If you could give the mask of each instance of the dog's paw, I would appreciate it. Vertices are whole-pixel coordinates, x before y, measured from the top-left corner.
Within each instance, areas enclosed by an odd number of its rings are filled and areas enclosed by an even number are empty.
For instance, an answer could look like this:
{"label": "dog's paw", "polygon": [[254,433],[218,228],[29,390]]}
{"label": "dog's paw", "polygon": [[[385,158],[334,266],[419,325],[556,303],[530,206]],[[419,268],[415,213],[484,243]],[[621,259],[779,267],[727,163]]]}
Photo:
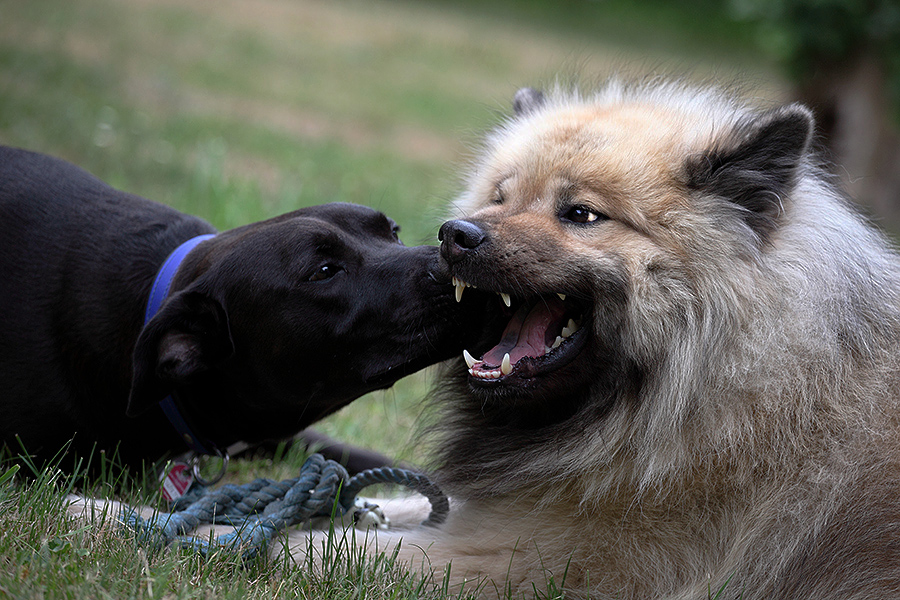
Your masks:
{"label": "dog's paw", "polygon": [[390,520],[378,505],[358,496],[354,501],[354,505],[350,512],[356,527],[363,529],[373,528],[383,530],[389,529],[390,525]]}

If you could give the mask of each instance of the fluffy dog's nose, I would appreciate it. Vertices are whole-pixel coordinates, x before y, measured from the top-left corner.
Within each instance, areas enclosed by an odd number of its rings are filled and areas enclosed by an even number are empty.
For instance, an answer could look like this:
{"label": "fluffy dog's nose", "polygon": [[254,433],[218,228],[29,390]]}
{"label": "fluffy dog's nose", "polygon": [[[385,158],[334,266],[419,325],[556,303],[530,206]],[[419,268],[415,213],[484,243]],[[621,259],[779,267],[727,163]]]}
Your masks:
{"label": "fluffy dog's nose", "polygon": [[477,248],[487,237],[483,229],[478,225],[472,222],[464,220],[452,220],[444,223],[440,228],[438,238],[441,242],[441,254],[448,263],[452,263],[461,259],[468,252]]}

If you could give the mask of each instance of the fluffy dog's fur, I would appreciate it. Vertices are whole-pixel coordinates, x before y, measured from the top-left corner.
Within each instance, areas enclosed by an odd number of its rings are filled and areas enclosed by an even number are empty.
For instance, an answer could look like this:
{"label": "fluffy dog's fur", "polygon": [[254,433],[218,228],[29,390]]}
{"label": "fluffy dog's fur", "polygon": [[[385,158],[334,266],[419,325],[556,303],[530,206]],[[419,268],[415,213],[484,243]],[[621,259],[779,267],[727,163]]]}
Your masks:
{"label": "fluffy dog's fur", "polygon": [[[451,523],[430,550],[453,559],[453,571],[510,579],[514,590],[551,575],[577,596],[632,598],[700,598],[728,583],[726,598],[867,598],[900,596],[900,444],[898,438],[898,351],[900,344],[900,261],[888,243],[851,208],[820,169],[810,148],[813,116],[799,104],[759,112],[720,92],[667,84],[629,86],[613,83],[593,94],[523,90],[517,95],[515,115],[491,135],[459,204],[467,219],[444,224],[442,249],[454,276],[485,291],[507,292],[527,303],[544,304],[547,346],[567,318],[581,319],[581,329],[547,356],[531,350],[516,364],[528,328],[523,326],[515,349],[501,343],[476,361],[448,411],[448,434],[442,451],[445,480],[463,504],[455,516],[497,533],[462,541]],[[514,355],[511,374],[491,379],[504,349]],[[503,557],[494,568],[481,561],[498,553]]]}
{"label": "fluffy dog's fur", "polygon": [[[399,549],[400,558],[438,570],[451,565],[450,580],[488,582],[482,591],[532,595],[552,581],[571,597],[698,599],[725,586],[727,598],[887,598],[900,596],[900,440],[898,421],[900,314],[900,260],[886,240],[850,207],[816,163],[810,147],[814,119],[798,104],[759,112],[722,92],[666,83],[629,85],[613,82],[595,93],[520,91],[513,115],[490,135],[458,204],[465,218],[447,222],[441,230],[443,255],[465,294],[483,294],[491,324],[473,350],[468,370],[457,360],[444,383],[440,478],[456,501],[451,517],[441,528],[381,531],[371,549]],[[308,549],[306,534],[293,534],[294,553]],[[496,294],[510,294],[508,309]]]}

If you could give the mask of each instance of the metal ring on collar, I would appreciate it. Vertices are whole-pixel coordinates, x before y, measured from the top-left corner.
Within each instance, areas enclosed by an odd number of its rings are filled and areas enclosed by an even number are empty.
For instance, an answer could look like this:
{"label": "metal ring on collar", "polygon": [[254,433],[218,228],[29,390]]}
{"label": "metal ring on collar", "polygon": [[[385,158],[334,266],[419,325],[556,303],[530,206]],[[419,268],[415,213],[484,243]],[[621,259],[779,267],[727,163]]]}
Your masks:
{"label": "metal ring on collar", "polygon": [[[223,452],[216,448],[215,455],[200,455],[195,453],[191,458],[190,462],[195,480],[200,484],[207,487],[218,483],[225,475],[229,463],[230,457],[228,452]],[[214,456],[221,459],[221,464],[219,469],[212,478],[206,479],[201,473],[200,464],[201,460],[210,456]]]}

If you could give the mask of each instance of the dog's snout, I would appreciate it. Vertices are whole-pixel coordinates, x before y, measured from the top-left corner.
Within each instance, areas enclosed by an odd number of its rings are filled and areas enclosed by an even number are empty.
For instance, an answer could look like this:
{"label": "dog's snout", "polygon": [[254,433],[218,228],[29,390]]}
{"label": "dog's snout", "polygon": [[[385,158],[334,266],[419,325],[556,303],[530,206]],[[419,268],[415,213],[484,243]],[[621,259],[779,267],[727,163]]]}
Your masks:
{"label": "dog's snout", "polygon": [[474,222],[458,219],[445,222],[440,229],[438,238],[441,242],[441,253],[447,262],[451,263],[461,258],[468,252],[475,249],[484,242],[487,236],[484,230]]}

